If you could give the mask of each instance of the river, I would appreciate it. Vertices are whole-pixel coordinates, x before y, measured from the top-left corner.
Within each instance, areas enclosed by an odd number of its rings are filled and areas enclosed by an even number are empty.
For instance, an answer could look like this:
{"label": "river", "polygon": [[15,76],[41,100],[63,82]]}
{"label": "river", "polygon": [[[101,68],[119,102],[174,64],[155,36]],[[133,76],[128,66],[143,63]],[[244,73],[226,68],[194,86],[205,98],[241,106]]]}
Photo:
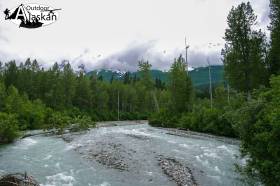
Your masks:
{"label": "river", "polygon": [[203,186],[236,185],[246,185],[241,175],[235,171],[235,164],[244,164],[245,160],[239,158],[239,141],[223,138],[207,137],[197,134],[178,135],[178,133],[171,130],[160,129],[151,127],[145,122],[141,124],[125,122],[114,122],[115,126],[99,127],[82,134],[64,136],[64,139],[58,136],[36,136],[28,137],[11,144],[0,147],[0,175],[12,172],[22,172],[26,171],[40,182],[42,186],[62,185],[89,186],[141,186],[150,185],[173,186],[185,184],[184,178],[188,177],[190,173],[192,174],[189,178],[194,184]]}

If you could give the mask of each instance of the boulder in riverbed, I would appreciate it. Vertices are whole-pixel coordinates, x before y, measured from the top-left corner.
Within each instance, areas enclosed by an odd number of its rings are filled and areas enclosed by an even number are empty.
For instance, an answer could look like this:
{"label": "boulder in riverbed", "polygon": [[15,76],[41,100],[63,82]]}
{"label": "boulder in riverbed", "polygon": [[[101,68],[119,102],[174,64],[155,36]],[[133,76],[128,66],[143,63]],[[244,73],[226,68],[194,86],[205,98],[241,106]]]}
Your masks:
{"label": "boulder in riverbed", "polygon": [[39,184],[32,176],[28,176],[25,172],[24,174],[20,173],[16,173],[14,174],[10,174],[4,175],[0,177],[0,186],[39,186]]}
{"label": "boulder in riverbed", "polygon": [[194,178],[190,169],[190,168],[184,166],[179,162],[176,160],[172,158],[168,158],[160,156],[159,159],[159,164],[165,174],[177,183],[178,186],[197,186],[197,184]]}

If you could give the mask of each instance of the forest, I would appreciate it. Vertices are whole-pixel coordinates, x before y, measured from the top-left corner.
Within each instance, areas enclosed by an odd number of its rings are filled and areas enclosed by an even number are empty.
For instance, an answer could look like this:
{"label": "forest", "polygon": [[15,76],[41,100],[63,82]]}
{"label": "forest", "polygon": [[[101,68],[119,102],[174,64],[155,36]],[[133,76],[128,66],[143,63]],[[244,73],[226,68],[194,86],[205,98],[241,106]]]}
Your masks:
{"label": "forest", "polygon": [[241,152],[244,157],[249,156],[248,165],[244,171],[250,176],[257,177],[266,185],[278,185],[276,180],[280,180],[280,38],[280,0],[271,0],[270,11],[270,37],[261,30],[256,30],[257,18],[250,3],[244,3],[232,8],[227,17],[227,27],[224,38],[225,42],[224,48],[221,52],[225,73],[225,82],[208,91],[213,92],[212,98],[208,92],[201,95],[197,95],[198,91],[193,85],[190,77],[187,72],[185,60],[181,55],[175,59],[169,70],[167,83],[163,83],[160,79],[153,80],[151,73],[152,67],[148,60],[139,61],[138,69],[140,77],[131,76],[129,72],[125,74],[123,79],[116,79],[112,77],[110,81],[104,81],[102,77],[95,73],[87,75],[82,64],[77,72],[71,66],[67,60],[55,64],[49,69],[43,69],[37,61],[28,59],[20,64],[15,61],[0,63],[0,143],[11,142],[20,135],[20,131],[36,129],[48,129],[55,128],[61,131],[66,127],[72,124],[77,124],[83,129],[93,126],[95,121],[119,120],[133,120],[148,119],[151,126],[159,127],[178,128],[185,130],[195,131],[241,139]]}

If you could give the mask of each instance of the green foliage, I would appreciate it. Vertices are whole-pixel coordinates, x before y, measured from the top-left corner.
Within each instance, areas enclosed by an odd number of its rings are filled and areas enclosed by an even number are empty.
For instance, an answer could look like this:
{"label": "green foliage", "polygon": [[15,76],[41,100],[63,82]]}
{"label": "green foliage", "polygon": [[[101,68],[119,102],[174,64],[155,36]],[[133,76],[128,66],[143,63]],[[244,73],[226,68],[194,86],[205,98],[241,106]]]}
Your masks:
{"label": "green foliage", "polygon": [[149,123],[151,126],[160,127],[168,127],[173,128],[177,127],[178,120],[178,116],[175,115],[168,111],[168,110],[163,109],[159,111],[161,112],[156,112],[150,115],[149,119]]}
{"label": "green foliage", "polygon": [[[112,82],[111,81],[113,75],[115,81],[122,81],[126,84],[133,83],[137,82],[141,76],[139,71],[135,72],[126,72],[123,76],[121,72],[117,72],[110,70],[98,70],[98,75],[102,76],[104,81],[108,82]],[[209,85],[209,77],[208,67],[198,67],[188,73],[191,78],[194,87],[198,88],[203,87],[208,87]],[[215,84],[220,84],[224,82],[224,66],[222,65],[212,65],[211,67],[212,79],[212,83]],[[153,81],[159,80],[164,84],[168,83],[169,76],[169,72],[167,72],[155,69],[151,69],[151,74]],[[96,70],[94,71],[88,72],[86,75],[89,77],[95,76],[97,72]]]}
{"label": "green foliage", "polygon": [[151,69],[152,65],[147,61],[140,61],[138,65],[139,67],[140,81],[136,83],[136,91],[138,98],[139,108],[142,108],[144,112],[150,112],[155,110],[158,109],[158,104],[157,99],[154,92],[155,86],[152,78]]}
{"label": "green foliage", "polygon": [[[21,63],[17,66],[15,61],[7,62],[0,70],[1,77],[0,90],[0,111],[15,114],[19,122],[19,128],[22,130],[28,129],[49,128],[63,128],[69,125],[67,117],[74,118],[88,116],[95,120],[117,120],[119,115],[121,120],[132,119],[145,119],[149,114],[149,112],[155,110],[155,100],[157,100],[157,89],[163,89],[163,84],[158,81],[156,89],[150,74],[151,65],[147,62],[139,62],[139,72],[142,76],[132,78],[128,72],[124,81],[125,82],[112,79],[111,83],[101,80],[99,75],[95,74],[91,77],[85,76],[85,68],[82,64],[78,73],[74,72],[69,62],[63,60],[60,64],[56,63],[48,70],[41,68],[36,60],[27,59],[25,63]],[[62,121],[67,122],[63,125]]]}
{"label": "green foliage", "polygon": [[18,69],[16,65],[16,62],[15,61],[11,61],[11,62],[5,64],[5,69],[3,75],[4,73],[4,79],[3,77],[6,87],[8,87],[12,85],[16,86],[17,85],[18,73]]}
{"label": "green foliage", "polygon": [[41,128],[44,123],[45,117],[45,110],[46,108],[44,104],[39,100],[35,100],[32,102],[25,96],[21,96],[18,92],[18,91],[14,86],[10,86],[7,91],[7,96],[5,100],[5,105],[4,110],[9,113],[15,114],[18,118],[20,125],[18,126],[22,129],[37,129]]}
{"label": "green foliage", "polygon": [[77,79],[77,84],[75,92],[75,96],[73,100],[74,105],[79,108],[83,110],[86,110],[90,108],[91,104],[90,100],[91,96],[90,83],[89,79],[85,78],[83,74],[84,73],[80,73]]}
{"label": "green foliage", "polygon": [[[6,92],[4,83],[0,80],[0,113],[3,109],[4,105],[4,100],[6,96]],[[1,71],[0,73],[1,75]]]}
{"label": "green foliage", "polygon": [[63,133],[64,129],[71,124],[71,117],[70,117],[67,115],[60,112],[52,112],[49,117],[48,116],[46,123],[47,121],[47,126],[46,124],[47,129],[53,129],[53,128],[58,130],[58,133]]}
{"label": "green foliage", "polygon": [[[93,74],[91,77],[85,76],[85,68],[82,64],[78,73],[75,73],[68,61],[62,61],[60,64],[56,63],[48,70],[41,68],[36,60],[27,59],[25,63],[21,63],[17,66],[15,61],[7,62],[5,66],[0,68],[0,112],[11,114],[16,118],[19,130],[34,129],[57,129],[59,133],[63,133],[65,129],[71,129],[72,131],[88,129],[90,127],[94,126],[93,121],[115,120],[119,119],[124,120],[147,119],[151,111],[157,110],[154,108],[159,104],[164,104],[161,90],[164,90],[164,85],[161,81],[157,81],[156,87],[151,75],[151,65],[147,62],[139,61],[139,71],[140,77],[131,77],[129,73],[126,73],[124,81],[117,80],[113,77],[110,83],[101,79],[102,75]],[[157,100],[159,96],[160,101]]]}
{"label": "green foliage", "polygon": [[191,81],[189,77],[186,73],[186,65],[181,55],[177,60],[175,58],[175,62],[172,64],[170,72],[170,80],[169,87],[171,95],[171,106],[170,110],[174,113],[180,113],[185,112],[191,109],[191,104],[193,94],[193,90]]}
{"label": "green foliage", "polygon": [[279,142],[280,136],[280,98],[280,76],[276,77],[272,77],[270,81],[271,89],[261,91],[257,92],[256,97],[241,108],[239,114],[240,114],[239,125],[240,137],[242,141],[242,146],[243,154],[246,155],[248,154],[250,157],[249,163],[247,169],[252,173],[256,173],[255,169],[258,171],[257,173],[261,178],[264,183],[268,185],[279,185],[275,180],[280,180],[280,146]]}
{"label": "green foliage", "polygon": [[46,109],[47,109],[45,105],[43,104],[41,100],[37,99],[38,100],[34,100],[30,105],[30,107],[28,113],[25,114],[25,116],[29,116],[29,120],[27,126],[28,124],[28,129],[38,129],[43,128],[41,127],[45,124],[46,116]]}
{"label": "green foliage", "polygon": [[197,102],[192,111],[187,113],[183,114],[179,121],[179,127],[188,130],[192,130],[202,132],[209,133],[217,135],[232,137],[236,137],[238,132],[234,130],[234,124],[230,119],[230,115],[234,114],[234,110],[231,109],[233,108],[228,107],[228,109],[224,109],[212,108],[212,109],[208,106],[210,105],[209,101],[201,101],[201,103]]}
{"label": "green foliage", "polygon": [[269,54],[268,63],[269,61],[269,69],[270,73],[275,75],[279,75],[280,71],[280,52],[279,54],[280,48],[280,4],[279,0],[270,0],[270,5],[271,9],[270,13],[271,23],[269,29],[270,27],[270,36],[271,40]]}
{"label": "green foliage", "polygon": [[213,108],[211,108],[210,100],[208,98],[204,99],[196,98],[192,101],[194,103],[190,109],[183,112],[172,113],[169,108],[172,103],[173,99],[170,99],[171,93],[168,91],[162,91],[160,95],[160,105],[161,111],[158,113],[153,113],[149,118],[149,122],[152,126],[169,127],[177,127],[182,129],[208,133],[224,136],[233,137],[238,137],[239,133],[237,125],[237,117],[239,117],[238,109],[245,103],[245,99],[244,95],[236,92],[231,89],[227,89],[223,86],[219,86],[214,90],[213,99]]}
{"label": "green foliage", "polygon": [[175,60],[171,67],[170,74],[169,78],[170,78],[168,86],[169,87],[167,91],[162,91],[157,95],[159,101],[158,106],[161,108],[159,112],[153,113],[149,118],[149,124],[153,126],[168,127],[177,127],[179,118],[181,117],[181,113],[186,112],[191,110],[192,106],[193,93],[193,89],[191,81],[186,71],[186,65],[181,55],[179,58]]}
{"label": "green foliage", "polygon": [[70,131],[74,132],[83,130],[87,130],[91,127],[95,127],[95,124],[89,116],[84,115],[82,116],[78,116],[72,119],[71,124],[72,122],[72,126],[70,126]]}
{"label": "green foliage", "polygon": [[268,77],[265,58],[266,56],[266,41],[265,35],[260,31],[256,31],[252,29],[256,23],[256,16],[252,8],[250,2],[247,3],[242,3],[236,7],[233,7],[228,16],[228,28],[226,29],[225,36],[226,45],[222,52],[225,71],[225,75],[232,87],[239,91],[243,91],[247,93],[249,98],[250,91],[256,88],[267,83]]}
{"label": "green foliage", "polygon": [[231,86],[237,90],[242,91],[248,94],[253,93],[253,98],[240,105],[236,103],[235,111],[226,116],[225,119],[231,122],[238,133],[242,142],[242,151],[244,156],[246,155],[250,156],[246,170],[249,174],[258,176],[267,185],[279,185],[277,180],[280,180],[280,146],[279,142],[280,136],[280,109],[279,105],[280,101],[280,77],[276,77],[272,76],[270,82],[270,88],[262,88],[263,85],[267,85],[269,75],[279,74],[280,70],[280,57],[279,53],[280,45],[280,1],[276,0],[271,0],[271,10],[270,14],[271,22],[270,28],[271,32],[271,40],[269,52],[267,57],[267,45],[265,35],[260,31],[253,30],[253,27],[256,23],[256,17],[250,4],[243,3],[230,11],[228,18],[228,23],[229,27],[226,31],[225,37],[226,45],[223,51],[226,77],[227,77]]}
{"label": "green foliage", "polygon": [[138,67],[139,65],[139,70],[141,79],[140,81],[143,86],[148,90],[151,90],[153,87],[153,82],[151,72],[151,66],[152,66],[148,61],[144,62],[146,61],[140,61]]}
{"label": "green foliage", "polygon": [[8,114],[0,112],[0,144],[3,143],[11,142],[17,137],[19,133],[18,126],[18,122],[15,115],[11,114]]}

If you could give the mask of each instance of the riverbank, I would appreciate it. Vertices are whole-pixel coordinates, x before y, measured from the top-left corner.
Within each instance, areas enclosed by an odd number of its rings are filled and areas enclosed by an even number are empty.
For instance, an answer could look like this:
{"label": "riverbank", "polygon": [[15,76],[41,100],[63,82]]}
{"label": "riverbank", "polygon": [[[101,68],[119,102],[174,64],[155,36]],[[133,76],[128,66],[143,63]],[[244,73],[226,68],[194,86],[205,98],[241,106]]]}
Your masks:
{"label": "riverbank", "polygon": [[146,124],[149,122],[146,120],[132,120],[128,121],[102,121],[96,122],[96,126],[97,128],[102,127],[107,127],[120,126],[133,125]]}
{"label": "riverbank", "polygon": [[[225,137],[216,135],[198,132],[193,131],[174,128],[168,128],[158,127],[152,126],[152,127],[160,129],[167,131],[166,134],[184,137],[206,138],[215,138],[215,139],[226,143],[235,144],[240,144],[240,142],[238,139],[234,138]],[[129,121],[99,121],[95,123],[95,127],[93,128],[110,127],[122,126],[137,125],[146,124],[150,125],[148,120],[131,120]],[[21,135],[18,135],[19,139],[22,139],[28,137],[40,135],[56,135],[59,133],[54,129],[50,129],[52,130],[45,130],[47,131],[41,130],[33,130],[21,131]],[[80,134],[80,132],[71,132],[71,128],[66,128],[64,132],[60,135],[67,135],[76,134],[74,133]],[[1,144],[8,144],[6,143],[0,143]]]}
{"label": "riverbank", "polygon": [[[200,139],[213,139],[218,140],[225,143],[237,145],[240,145],[240,141],[238,139],[234,138],[225,137],[221,136],[217,136],[212,134],[203,133],[187,130],[173,128],[153,127],[152,125],[153,128],[157,128],[167,132],[166,133],[166,134],[171,135],[184,137],[188,137]],[[111,127],[137,125],[145,125],[143,124],[149,125],[149,124],[148,120],[133,120],[129,121],[102,121],[96,122],[95,128],[107,127]],[[57,135],[57,133],[53,130],[44,131],[42,130],[33,130],[29,131],[24,131],[20,138],[21,139],[32,136],[43,135]],[[67,142],[71,141],[73,137],[73,136],[78,135],[84,134],[85,132],[86,131],[75,132],[71,132],[68,128],[64,133],[59,135],[60,136]]]}
{"label": "riverbank", "polygon": [[96,126],[97,128],[102,127],[106,127],[123,126],[132,125],[147,124],[151,126],[152,127],[164,130],[166,131],[166,134],[184,137],[189,137],[196,138],[205,139],[209,138],[219,140],[219,141],[231,144],[239,145],[240,143],[240,141],[236,138],[232,138],[223,136],[219,136],[211,134],[198,132],[187,130],[179,129],[175,128],[171,128],[155,127],[150,125],[148,120],[132,120],[130,121],[110,121],[96,122]]}
{"label": "riverbank", "polygon": [[236,139],[238,138],[233,138],[221,136],[219,136],[211,134],[198,132],[187,130],[178,129],[174,128],[169,128],[155,127],[164,130],[168,131],[167,132],[166,134],[167,134],[184,137],[189,137],[201,139],[205,139],[209,138],[210,139],[214,139],[225,143],[237,145],[240,145],[240,140]]}

